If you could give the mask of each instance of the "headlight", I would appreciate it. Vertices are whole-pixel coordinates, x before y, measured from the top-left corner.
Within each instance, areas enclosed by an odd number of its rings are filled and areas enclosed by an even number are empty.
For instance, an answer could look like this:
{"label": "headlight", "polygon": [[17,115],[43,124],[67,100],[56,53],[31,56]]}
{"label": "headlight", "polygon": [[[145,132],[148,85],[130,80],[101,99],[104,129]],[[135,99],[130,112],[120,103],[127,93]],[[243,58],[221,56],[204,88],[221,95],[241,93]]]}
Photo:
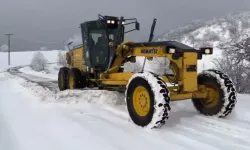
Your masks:
{"label": "headlight", "polygon": [[205,54],[210,54],[211,53],[210,49],[205,49]]}
{"label": "headlight", "polygon": [[109,20],[107,20],[108,25],[110,23],[112,22]]}
{"label": "headlight", "polygon": [[113,20],[110,22],[113,24],[115,24],[115,21]]}
{"label": "headlight", "polygon": [[[125,24],[125,21],[122,21],[122,24]],[[119,20],[118,19],[117,24],[119,24]]]}
{"label": "headlight", "polygon": [[174,48],[170,48],[169,51],[169,53],[175,53],[175,49]]}
{"label": "headlight", "polygon": [[200,49],[202,53],[202,54],[209,55],[213,54],[213,48],[209,47],[204,47],[200,48]]}

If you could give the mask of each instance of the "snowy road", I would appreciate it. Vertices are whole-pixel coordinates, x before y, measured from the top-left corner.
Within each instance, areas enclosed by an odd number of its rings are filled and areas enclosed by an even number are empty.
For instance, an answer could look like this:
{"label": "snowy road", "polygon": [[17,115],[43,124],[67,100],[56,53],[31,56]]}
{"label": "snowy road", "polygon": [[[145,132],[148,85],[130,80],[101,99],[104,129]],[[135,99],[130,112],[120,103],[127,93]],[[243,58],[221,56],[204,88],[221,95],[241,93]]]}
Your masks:
{"label": "snowy road", "polygon": [[[149,150],[153,149],[162,150],[168,149],[185,150],[239,150],[250,150],[250,112],[249,108],[250,102],[250,95],[239,95],[238,103],[234,113],[228,119],[220,119],[212,117],[205,117],[197,113],[193,107],[190,101],[177,102],[171,104],[172,110],[170,117],[165,126],[160,129],[149,131],[138,127],[129,121],[126,109],[123,101],[124,97],[120,93],[108,91],[66,91],[57,93],[54,95],[48,91],[32,83],[28,83],[24,80],[8,75],[0,74],[0,150],[73,150],[87,149],[104,150],[133,150],[142,149]],[[33,82],[43,83],[50,82],[54,84],[51,80],[26,75],[17,71],[17,75],[28,78],[32,78]]]}
{"label": "snowy road", "polygon": [[[23,67],[24,66],[19,66],[17,67],[13,67],[7,70],[7,71],[13,75],[15,75],[23,78],[29,81],[34,82],[38,84],[51,90],[52,91],[57,92],[58,90],[57,85],[57,81],[51,79],[40,77],[39,77],[32,75],[24,73],[19,71],[19,69]],[[50,63],[48,64],[52,64],[54,63]]]}

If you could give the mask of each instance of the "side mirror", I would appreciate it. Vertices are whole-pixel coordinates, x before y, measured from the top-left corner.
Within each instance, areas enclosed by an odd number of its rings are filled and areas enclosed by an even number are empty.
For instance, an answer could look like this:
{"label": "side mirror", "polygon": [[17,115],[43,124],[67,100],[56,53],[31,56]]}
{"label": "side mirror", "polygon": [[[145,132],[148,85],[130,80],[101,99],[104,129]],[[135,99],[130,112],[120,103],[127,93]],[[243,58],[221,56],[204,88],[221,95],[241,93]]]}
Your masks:
{"label": "side mirror", "polygon": [[136,30],[140,30],[140,26],[139,22],[136,22],[135,24],[135,28]]}

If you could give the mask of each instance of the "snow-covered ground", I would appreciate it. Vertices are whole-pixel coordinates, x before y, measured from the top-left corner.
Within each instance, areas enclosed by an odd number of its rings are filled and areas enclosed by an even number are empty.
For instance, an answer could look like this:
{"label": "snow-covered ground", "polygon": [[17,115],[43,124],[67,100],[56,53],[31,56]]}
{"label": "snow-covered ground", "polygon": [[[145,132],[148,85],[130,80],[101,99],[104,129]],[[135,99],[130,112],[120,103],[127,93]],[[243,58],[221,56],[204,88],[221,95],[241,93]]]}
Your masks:
{"label": "snow-covered ground", "polygon": [[235,111],[228,119],[221,119],[199,115],[195,110],[190,101],[174,102],[171,105],[172,109],[170,117],[165,126],[157,130],[148,130],[135,126],[129,119],[126,108],[124,104],[124,95],[119,93],[108,91],[66,91],[54,93],[43,88],[33,83],[28,82],[18,77],[12,76],[7,73],[0,76],[0,149],[7,150],[33,150],[34,146],[38,150],[58,150],[56,149],[65,150],[93,149],[111,150],[116,149],[144,149],[148,150],[155,149],[164,150],[162,149],[190,150],[188,149],[196,150],[200,149],[209,150],[222,150],[227,149],[232,150],[239,149],[246,150],[250,149],[250,126],[249,95],[239,95],[238,103]]}

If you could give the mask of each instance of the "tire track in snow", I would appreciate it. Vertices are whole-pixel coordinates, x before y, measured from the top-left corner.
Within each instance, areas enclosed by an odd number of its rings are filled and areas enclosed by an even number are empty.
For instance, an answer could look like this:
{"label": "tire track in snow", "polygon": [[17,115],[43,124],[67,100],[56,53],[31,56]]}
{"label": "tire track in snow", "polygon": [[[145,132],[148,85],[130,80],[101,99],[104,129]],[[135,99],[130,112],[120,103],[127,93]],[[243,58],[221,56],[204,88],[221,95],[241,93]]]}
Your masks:
{"label": "tire track in snow", "polygon": [[[19,70],[20,68],[28,66],[29,65],[23,65],[25,66],[20,66],[14,67],[7,69],[7,72],[11,74],[22,78],[30,82],[37,83],[37,84],[54,92],[58,92],[59,90],[58,86],[57,85],[57,81],[42,77],[40,77],[33,75],[27,74],[20,71]],[[55,64],[53,63],[47,63],[50,64]]]}
{"label": "tire track in snow", "polygon": [[250,130],[250,115],[249,111],[248,113],[249,109],[241,108],[243,109],[239,109],[239,113],[238,111],[236,115],[237,117],[231,119],[232,121],[239,122],[246,124],[246,126],[248,126]]}
{"label": "tire track in snow", "polygon": [[[157,149],[163,148],[162,147],[164,145],[167,145],[163,147],[176,147],[177,144],[178,146],[181,140],[181,142],[182,146],[177,149],[179,150],[183,150],[181,149],[188,150],[192,150],[197,146],[191,146],[189,141],[178,139],[173,140],[173,137],[176,135],[172,133],[167,133],[168,135],[168,137],[164,139],[160,138],[159,137],[158,135],[154,134],[154,131],[150,132],[146,132],[149,130],[144,130],[144,128],[139,127],[133,124],[134,123],[130,124],[131,121],[124,120],[117,116],[112,116],[115,115],[110,113],[112,112],[107,112],[110,114],[106,115],[104,115],[103,116],[104,110],[101,114],[103,115],[99,115],[90,114],[91,116],[107,122],[111,124],[109,125],[116,127],[117,129],[121,129],[125,131],[124,133],[126,134],[128,133],[132,133],[136,132],[136,136],[139,136],[140,139],[143,139],[150,143],[155,144],[154,148]],[[161,147],[160,147],[155,145],[162,145]],[[157,134],[157,129],[156,132]]]}
{"label": "tire track in snow", "polygon": [[[101,120],[108,123],[112,126],[118,130],[123,130],[123,135],[126,134],[130,133],[135,133],[135,129],[140,133],[136,132],[136,136],[138,136],[140,137],[136,139],[140,139],[139,138],[144,141],[143,142],[143,143],[148,142],[146,143],[150,143],[150,145],[154,145],[153,147],[156,149],[165,149],[163,145],[169,146],[172,147],[176,147],[176,145],[174,141],[172,140],[170,143],[169,140],[164,140],[162,138],[160,141],[158,137],[152,137],[152,135],[144,131],[144,129],[139,127],[132,124],[129,124],[129,122],[117,119],[117,121],[115,121],[109,117],[106,117],[108,116],[102,114],[101,116],[93,115],[89,114],[93,117],[98,118],[98,120]],[[179,150],[191,150],[190,148],[186,149],[188,148],[182,146],[177,149]],[[135,128],[131,128],[134,126]],[[134,137],[135,134],[133,134]],[[131,137],[132,136],[128,137],[131,138]],[[167,143],[166,141],[167,141],[169,142]]]}
{"label": "tire track in snow", "polygon": [[[213,118],[201,116],[197,115],[196,117],[195,115],[195,119],[200,120],[203,122],[208,124],[209,125],[214,126],[218,128],[222,128],[235,133],[242,133],[246,134],[245,133],[249,135],[250,138],[250,133],[249,129],[247,129],[244,127],[240,127],[237,125],[235,125],[223,122],[225,120],[223,119],[222,118],[220,122],[217,118]],[[232,123],[236,123],[238,122],[228,121]]]}
{"label": "tire track in snow", "polygon": [[[210,144],[210,145],[199,140],[195,138],[191,140],[190,134],[189,135],[177,132],[168,131],[164,130],[159,131],[158,133],[157,129],[155,132],[153,131],[150,133],[146,132],[141,128],[137,126],[134,126],[135,128],[125,120],[124,120],[117,116],[112,116],[115,115],[110,113],[112,112],[105,112],[105,110],[104,110],[98,114],[102,114],[103,115],[99,115],[96,113],[83,113],[91,116],[99,120],[99,119],[103,121],[108,123],[115,128],[119,129],[123,129],[125,132],[125,134],[135,132],[135,129],[142,132],[137,133],[136,135],[143,139],[144,139],[153,144],[160,145],[166,145],[166,141],[168,143],[168,147],[174,143],[174,145],[181,143],[183,148],[192,150],[197,148],[198,147],[202,148],[203,147],[209,147],[207,148],[214,150],[212,149],[217,150],[217,148]],[[190,143],[196,143],[198,144],[194,146],[194,145]],[[157,135],[160,133],[159,132],[164,132],[159,134],[161,134],[162,135]],[[167,136],[163,136],[163,134],[164,134],[168,135]],[[160,146],[158,149],[161,148]],[[175,128],[172,129],[175,130]],[[175,137],[178,136],[178,138]],[[154,140],[157,139],[157,141]]]}
{"label": "tire track in snow", "polygon": [[[190,145],[192,144],[189,144],[195,141],[189,139],[192,138],[192,139],[194,138],[189,136],[192,135],[193,134],[189,134],[189,135],[177,132],[163,130],[163,131],[156,130],[156,132],[152,131],[151,134],[147,133],[148,132],[143,132],[142,138],[145,138],[150,140],[151,141],[155,139],[159,140],[158,141],[158,144],[161,144],[160,141],[164,143],[168,142],[168,144],[171,143],[180,143],[186,148],[191,150],[195,149],[200,146],[195,145],[197,146]],[[201,141],[195,138],[196,141],[195,142],[202,146],[199,147],[209,147],[209,150],[212,149],[217,149],[214,145],[210,144],[210,146],[206,145],[208,144]],[[106,120],[107,120],[111,119],[105,116],[107,115],[100,115],[102,116],[97,116],[101,118],[106,118]],[[121,122],[123,123],[119,123],[124,126],[121,128],[126,128],[126,127],[123,122],[125,121]],[[157,133],[162,135],[160,137],[165,137],[163,138],[159,138],[159,136],[158,137]],[[141,130],[141,128],[137,126],[135,126],[139,129],[137,130]],[[176,135],[182,138],[175,138]],[[162,136],[166,133],[167,136]],[[113,122],[113,124],[117,123],[118,122]],[[158,132],[163,132],[163,134],[161,133]],[[175,129],[176,128],[172,129],[175,130]],[[172,130],[171,128],[170,130]],[[132,130],[131,132],[133,132]],[[184,136],[186,137],[183,137]]]}
{"label": "tire track in snow", "polygon": [[[243,125],[247,126],[249,127],[247,127],[249,131],[250,129],[250,121],[248,119],[240,118],[234,118],[230,120],[238,123],[239,123]],[[250,115],[249,114],[249,116],[250,116]]]}
{"label": "tire track in snow", "polygon": [[[181,147],[179,141],[181,140],[172,140],[172,137],[170,136],[166,139],[161,139],[157,134],[157,136],[149,132],[146,132],[143,128],[136,126],[132,124],[126,120],[120,118],[109,114],[111,112],[105,112],[105,109],[98,114],[96,113],[91,113],[85,112],[82,114],[87,114],[83,116],[85,117],[87,116],[93,121],[88,123],[90,124],[94,124],[100,122],[107,124],[108,127],[112,126],[115,131],[119,131],[119,133],[117,137],[120,135],[125,135],[125,140],[126,138],[127,143],[130,143],[130,145],[136,145],[133,142],[137,143],[137,147],[137,148],[141,148],[146,143],[150,144],[150,146],[145,146],[145,148],[152,147],[151,149],[164,149],[167,147],[176,147],[176,149],[181,150],[192,150],[196,147],[192,146],[192,148],[187,148],[187,146],[182,146],[185,141],[183,141]],[[113,134],[111,133],[107,133],[102,129],[106,127],[93,127],[90,125],[93,129],[91,131],[95,132],[94,133],[99,135],[101,130],[101,133],[104,132],[104,135],[109,134]],[[85,126],[84,120],[81,120],[81,124],[78,119],[75,115],[74,120],[76,122]],[[190,143],[189,142],[185,143],[190,147]],[[104,113],[108,113],[105,116]],[[140,139],[140,141],[136,140]],[[128,147],[126,148],[130,148],[132,147]],[[71,116],[67,116],[70,117],[71,119]],[[69,114],[68,112],[67,115]]]}
{"label": "tire track in snow", "polygon": [[190,123],[191,124],[186,124],[184,125],[180,124],[176,125],[178,132],[181,132],[181,134],[188,136],[192,135],[192,139],[196,139],[196,140],[201,142],[202,143],[206,143],[212,146],[221,147],[225,148],[228,150],[242,149],[246,149],[246,150],[250,149],[250,145],[244,145],[246,144],[240,145],[238,143],[234,143],[235,141],[234,139],[226,137],[221,138],[216,135],[212,134],[207,130],[197,130],[197,128],[192,128],[193,125]]}
{"label": "tire track in snow", "polygon": [[[223,139],[227,138],[231,143],[235,143],[236,140],[239,139],[243,145],[247,145],[242,147],[244,147],[244,148],[248,146],[249,147],[250,146],[248,140],[247,141],[243,140],[248,136],[247,133],[244,133],[243,137],[232,137],[232,135],[226,131],[221,132],[221,130],[231,124],[224,123],[224,126],[218,126],[222,123],[220,122],[227,120],[225,119],[221,119],[221,121],[217,118],[202,116],[197,115],[197,113],[193,112],[188,109],[182,108],[179,109],[175,108],[172,112],[172,117],[167,121],[170,121],[169,125],[170,127],[173,122],[172,126],[174,126],[174,131],[176,126],[176,132],[183,131],[184,134],[188,137],[193,138],[204,143],[203,139],[206,137],[203,137],[197,138],[194,136],[189,136],[193,134],[191,132],[187,130],[187,128],[191,128],[191,130],[196,131],[194,134],[202,134],[210,136],[215,136],[223,137]],[[214,121],[214,119],[218,119],[215,124],[218,128],[214,129],[216,127],[208,127],[209,123],[205,122],[210,120]],[[185,131],[191,133],[186,135]],[[176,118],[180,118],[180,120],[176,121]],[[234,125],[231,130],[234,131]],[[181,114],[180,110],[184,110]],[[233,122],[234,121],[228,120],[229,122]],[[235,145],[239,147],[239,145],[235,144]]]}
{"label": "tire track in snow", "polygon": [[218,136],[219,135],[224,139],[226,139],[230,141],[230,143],[235,141],[240,142],[240,143],[245,145],[250,146],[250,142],[249,135],[244,134],[244,135],[237,133],[227,132],[230,130],[224,129],[224,128],[217,125],[212,125],[202,121],[203,120],[199,120],[193,119],[192,120],[186,119],[182,119],[181,122],[182,125],[188,127],[192,127],[192,128],[201,132],[204,132],[204,134],[208,133],[212,135]]}
{"label": "tire track in snow", "polygon": [[[141,149],[144,145],[145,147],[146,148],[155,149],[155,148],[159,149],[162,148],[160,149],[164,148],[156,145],[148,144],[145,146],[145,143],[149,142],[152,143],[150,141],[144,142],[146,141],[140,140],[138,142],[137,138],[133,138],[136,136],[138,136],[133,132],[127,132],[121,129],[123,129],[123,128],[115,126],[113,122],[112,124],[110,121],[104,121],[92,116],[87,115],[83,116],[86,118],[85,119],[81,119],[78,117],[70,115],[67,113],[63,114],[69,119],[85,128],[89,129],[94,135],[104,138],[102,139],[116,148],[120,150],[125,149],[131,149],[131,146],[133,146],[133,149]],[[120,141],[126,141],[126,143],[130,143],[128,145],[124,144],[126,145],[117,144],[115,141],[118,137],[121,138],[125,138]],[[110,125],[114,127],[113,129],[112,127],[112,132],[109,132],[110,126]],[[85,120],[87,117],[87,120],[91,120],[93,122],[86,122],[86,120]],[[100,120],[101,122],[101,126],[97,126],[98,122],[100,123]],[[114,133],[114,128],[117,129]],[[119,135],[123,135],[122,137]],[[105,127],[108,126],[108,128]],[[112,143],[110,142],[113,141]]]}
{"label": "tire track in snow", "polygon": [[[135,128],[133,128],[126,129],[131,126],[131,127],[133,126],[127,123],[129,122],[117,118],[117,121],[114,121],[111,116],[105,115],[104,115],[102,111],[101,115],[96,115],[90,114],[92,117],[100,119],[100,120],[108,122],[110,125],[118,129],[123,129],[125,132],[125,134],[135,132],[135,129],[142,132],[136,133],[137,136],[140,136],[140,138],[144,139],[153,144],[160,145],[166,145],[166,147],[177,145],[179,145],[181,142],[182,148],[192,150],[197,148],[198,147],[202,148],[203,147],[209,147],[209,150],[217,150],[217,148],[206,144],[201,142],[190,139],[190,137],[184,137],[182,134],[176,135],[179,134],[171,131],[160,131],[158,132],[156,129],[155,133],[153,130],[151,133],[149,133],[143,130],[145,129],[135,126]],[[194,142],[198,144],[199,145],[193,145]],[[160,133],[161,135],[158,135],[159,133],[160,132],[164,132],[163,133]],[[165,134],[168,136],[162,136]],[[153,146],[156,148],[157,148],[157,146]],[[163,147],[159,147],[158,149],[161,148]],[[116,124],[119,123],[119,125]],[[131,129],[132,129],[134,130],[132,131]],[[157,141],[154,140],[158,139],[157,140]],[[177,138],[175,137],[178,136]],[[160,138],[163,137],[165,138]]]}
{"label": "tire track in snow", "polygon": [[170,137],[173,141],[174,140],[185,147],[186,147],[193,150],[195,149],[210,150],[221,150],[217,147],[212,146],[214,145],[210,145],[207,143],[200,142],[200,141],[195,139],[189,135],[186,135],[175,130],[175,128],[170,129],[166,131],[159,131],[157,135],[158,135],[158,138],[165,139],[166,139],[167,142],[169,140],[166,138]]}

